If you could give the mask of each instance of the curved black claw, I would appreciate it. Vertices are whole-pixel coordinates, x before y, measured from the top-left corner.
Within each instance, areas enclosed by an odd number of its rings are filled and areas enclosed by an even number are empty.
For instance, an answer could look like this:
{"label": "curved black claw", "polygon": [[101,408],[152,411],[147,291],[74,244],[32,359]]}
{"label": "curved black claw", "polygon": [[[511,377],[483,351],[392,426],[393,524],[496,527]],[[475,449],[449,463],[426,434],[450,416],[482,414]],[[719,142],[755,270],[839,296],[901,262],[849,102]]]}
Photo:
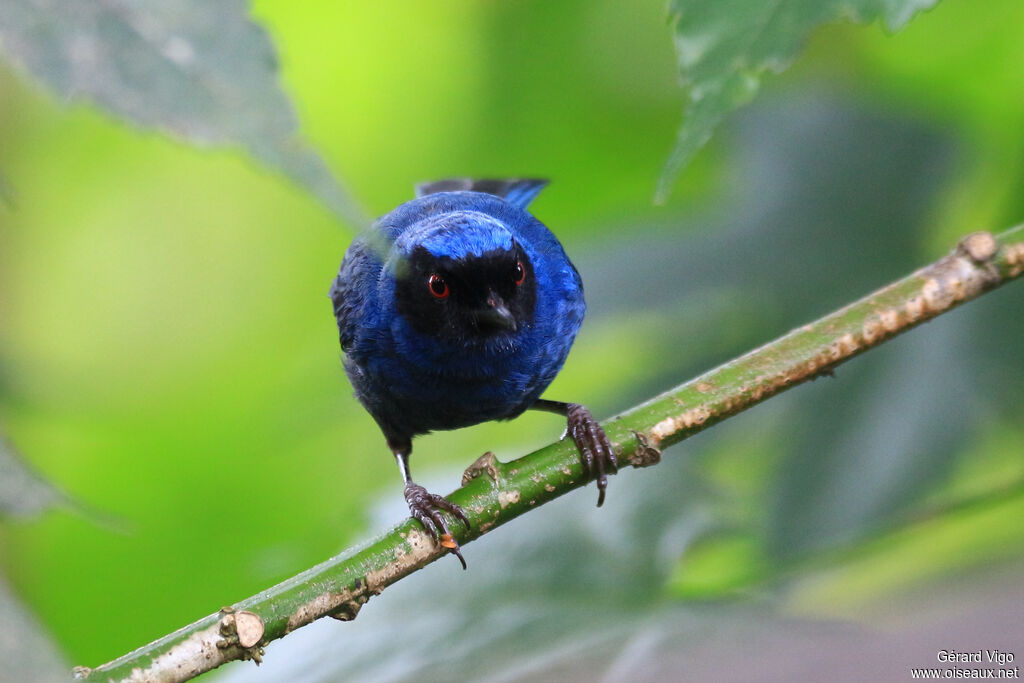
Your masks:
{"label": "curved black claw", "polygon": [[607,485],[607,470],[614,474],[618,469],[618,462],[609,440],[603,429],[587,408],[579,404],[569,403],[567,413],[568,432],[579,450],[582,462],[588,474],[596,479],[599,493],[597,505],[599,507],[603,504]]}
{"label": "curved black claw", "polygon": [[[462,522],[468,529],[470,525],[469,521],[462,509],[441,496],[429,493],[425,488],[410,481],[406,483],[404,493],[412,517],[420,522],[434,541],[439,543],[453,554],[457,556],[464,570],[468,567],[461,553],[459,544],[450,530],[442,512],[447,512]],[[438,533],[438,527],[443,532],[439,540]]]}

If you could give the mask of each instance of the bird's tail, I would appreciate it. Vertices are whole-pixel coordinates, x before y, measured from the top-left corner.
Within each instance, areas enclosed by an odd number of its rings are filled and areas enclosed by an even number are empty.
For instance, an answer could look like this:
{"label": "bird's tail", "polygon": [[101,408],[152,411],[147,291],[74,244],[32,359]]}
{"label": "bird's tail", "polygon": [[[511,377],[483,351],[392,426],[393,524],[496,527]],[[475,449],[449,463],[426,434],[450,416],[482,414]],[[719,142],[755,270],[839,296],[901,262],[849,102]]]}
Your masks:
{"label": "bird's tail", "polygon": [[527,178],[505,179],[486,179],[454,178],[420,184],[416,185],[416,196],[419,197],[440,192],[467,191],[481,192],[504,198],[508,202],[520,208],[525,209],[548,183],[547,179],[531,179]]}

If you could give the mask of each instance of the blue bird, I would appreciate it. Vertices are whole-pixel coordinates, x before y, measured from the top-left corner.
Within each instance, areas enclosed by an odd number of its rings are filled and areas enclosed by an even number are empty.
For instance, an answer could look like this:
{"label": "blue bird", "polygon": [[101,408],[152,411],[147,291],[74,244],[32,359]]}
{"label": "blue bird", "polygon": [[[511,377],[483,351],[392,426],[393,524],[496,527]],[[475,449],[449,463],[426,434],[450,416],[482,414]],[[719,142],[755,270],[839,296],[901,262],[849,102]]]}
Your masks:
{"label": "blue bird", "polygon": [[589,475],[597,479],[601,506],[607,484],[606,469],[617,470],[617,462],[606,434],[585,406],[539,398],[564,364],[585,314],[582,280],[554,235],[525,209],[548,182],[530,179],[502,180],[451,179],[417,186],[417,196],[376,221],[370,232],[353,240],[330,291],[339,330],[345,370],[361,403],[377,422],[398,463],[410,512],[436,541],[440,528],[443,542],[467,566],[441,512],[447,512],[469,526],[465,513],[456,505],[414,483],[408,470],[413,437],[435,430],[451,430],[487,421],[512,419],[530,408],[561,414]]}

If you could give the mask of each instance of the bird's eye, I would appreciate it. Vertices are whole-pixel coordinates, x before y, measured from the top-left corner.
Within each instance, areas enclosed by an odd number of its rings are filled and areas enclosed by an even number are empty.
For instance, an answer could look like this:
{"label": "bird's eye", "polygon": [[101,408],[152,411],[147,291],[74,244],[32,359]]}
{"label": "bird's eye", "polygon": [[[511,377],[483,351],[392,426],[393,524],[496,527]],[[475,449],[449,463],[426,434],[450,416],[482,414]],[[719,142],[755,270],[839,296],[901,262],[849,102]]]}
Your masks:
{"label": "bird's eye", "polygon": [[517,261],[515,268],[515,279],[514,281],[516,285],[522,285],[525,280],[526,274],[525,268],[522,261]]}
{"label": "bird's eye", "polygon": [[450,294],[450,289],[443,277],[436,273],[432,273],[429,277],[428,282],[428,286],[431,293],[435,298],[442,299],[447,298]]}

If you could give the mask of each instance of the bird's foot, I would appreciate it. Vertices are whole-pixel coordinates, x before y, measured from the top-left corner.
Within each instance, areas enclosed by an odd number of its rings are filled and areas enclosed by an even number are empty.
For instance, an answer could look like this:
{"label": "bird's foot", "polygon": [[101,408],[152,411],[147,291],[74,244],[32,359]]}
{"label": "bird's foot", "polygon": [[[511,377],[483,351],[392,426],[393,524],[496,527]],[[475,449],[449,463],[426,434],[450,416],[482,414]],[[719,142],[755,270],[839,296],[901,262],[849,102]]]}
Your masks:
{"label": "bird's foot", "polygon": [[606,433],[587,408],[579,404],[568,403],[567,418],[568,432],[578,449],[585,469],[591,478],[596,479],[599,493],[597,505],[599,507],[603,504],[607,485],[607,472],[615,473],[618,469],[617,459]]}
{"label": "bird's foot", "polygon": [[[405,484],[404,494],[412,517],[420,522],[434,541],[439,543],[453,554],[457,556],[465,570],[468,566],[461,553],[459,545],[449,528],[442,512],[447,512],[465,524],[468,530],[470,523],[462,509],[441,496],[430,493],[423,487],[410,481]],[[439,539],[438,532],[439,528],[442,532]]]}

